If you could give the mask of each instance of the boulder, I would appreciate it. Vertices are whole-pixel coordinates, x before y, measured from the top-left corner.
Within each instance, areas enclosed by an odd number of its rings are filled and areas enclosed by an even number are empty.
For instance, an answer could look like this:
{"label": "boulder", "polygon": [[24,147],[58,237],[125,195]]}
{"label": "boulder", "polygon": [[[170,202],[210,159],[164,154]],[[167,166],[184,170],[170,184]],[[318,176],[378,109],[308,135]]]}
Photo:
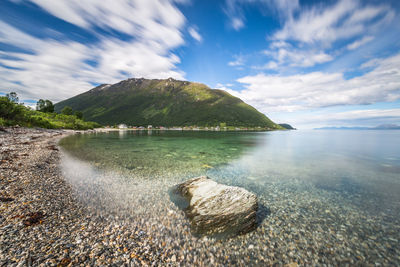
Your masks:
{"label": "boulder", "polygon": [[256,196],[243,188],[220,184],[212,180],[205,176],[202,176],[197,178],[191,179],[183,183],[176,185],[172,190],[171,198],[179,207],[183,209],[191,224],[192,230],[195,234],[204,235],[212,235],[224,237],[246,233],[255,229],[257,224],[256,216],[258,205]]}

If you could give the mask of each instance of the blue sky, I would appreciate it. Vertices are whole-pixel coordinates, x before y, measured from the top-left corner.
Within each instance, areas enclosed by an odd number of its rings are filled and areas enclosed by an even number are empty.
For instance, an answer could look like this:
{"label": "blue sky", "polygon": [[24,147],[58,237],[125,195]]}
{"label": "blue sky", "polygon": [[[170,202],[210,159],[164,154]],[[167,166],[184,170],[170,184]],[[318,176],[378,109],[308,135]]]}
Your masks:
{"label": "blue sky", "polygon": [[73,0],[2,0],[0,6],[0,94],[15,90],[25,103],[32,104],[41,97],[56,102],[86,91],[99,84],[116,82],[133,77],[158,78],[174,78],[205,83],[212,88],[224,89],[260,110],[276,122],[286,122],[300,128],[343,125],[372,126],[385,123],[400,123],[400,1],[364,0],[318,1],[272,0],[223,0],[219,1],[171,0],[121,0],[117,1]]}

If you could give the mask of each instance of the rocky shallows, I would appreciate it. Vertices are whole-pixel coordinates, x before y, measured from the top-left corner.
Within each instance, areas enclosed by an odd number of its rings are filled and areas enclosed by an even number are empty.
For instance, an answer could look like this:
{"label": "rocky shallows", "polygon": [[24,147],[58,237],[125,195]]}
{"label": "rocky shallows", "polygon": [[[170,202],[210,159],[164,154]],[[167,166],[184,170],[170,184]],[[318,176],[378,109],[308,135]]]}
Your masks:
{"label": "rocky shallows", "polygon": [[249,232],[255,229],[257,224],[256,215],[258,206],[256,195],[242,188],[220,184],[212,180],[205,176],[201,176],[177,185],[172,190],[171,198],[179,207],[183,209],[187,217],[190,219],[192,230],[195,234],[205,235],[214,235],[222,237],[228,237]]}

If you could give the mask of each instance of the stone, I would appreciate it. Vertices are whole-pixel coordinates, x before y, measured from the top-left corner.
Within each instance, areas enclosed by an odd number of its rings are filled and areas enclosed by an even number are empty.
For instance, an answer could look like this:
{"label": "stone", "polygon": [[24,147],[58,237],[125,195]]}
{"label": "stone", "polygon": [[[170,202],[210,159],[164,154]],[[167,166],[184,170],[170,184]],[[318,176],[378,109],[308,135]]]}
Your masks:
{"label": "stone", "polygon": [[171,190],[171,198],[174,203],[183,210],[190,221],[192,230],[195,234],[204,235],[213,235],[223,237],[247,233],[255,229],[257,225],[256,217],[258,206],[256,195],[242,188],[220,184],[205,176],[201,176],[177,185]]}
{"label": "stone", "polygon": [[172,263],[173,262],[176,262],[176,255],[173,255],[171,258]]}

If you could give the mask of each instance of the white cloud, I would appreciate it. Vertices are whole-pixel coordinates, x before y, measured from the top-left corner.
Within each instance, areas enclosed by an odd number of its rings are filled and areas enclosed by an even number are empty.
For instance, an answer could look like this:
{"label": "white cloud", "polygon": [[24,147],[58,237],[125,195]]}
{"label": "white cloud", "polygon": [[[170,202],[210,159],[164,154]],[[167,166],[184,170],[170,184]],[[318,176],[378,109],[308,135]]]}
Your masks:
{"label": "white cloud", "polygon": [[[278,40],[292,40],[304,43],[322,43],[326,46],[330,46],[334,41],[342,39],[347,39],[365,33],[367,28],[372,28],[381,21],[385,19],[385,15],[389,15],[393,13],[388,6],[369,6],[361,5],[361,1],[351,0],[342,0],[331,6],[315,6],[309,9],[302,11],[299,16],[293,19],[287,20],[283,28],[274,34],[272,38]],[[377,19],[377,21],[371,22],[372,19]]]}
{"label": "white cloud", "polygon": [[356,110],[326,114],[313,116],[311,119],[305,121],[305,122],[310,121],[314,122],[321,121],[319,122],[328,121],[347,121],[362,120],[366,120],[379,119],[388,118],[396,120],[400,120],[400,109],[364,109],[360,110]]}
{"label": "white cloud", "polygon": [[317,49],[298,49],[293,47],[289,44],[284,42],[274,42],[270,45],[270,49],[264,51],[264,54],[274,59],[274,61],[270,61],[265,67],[273,67],[270,69],[276,69],[280,65],[286,65],[294,67],[300,66],[301,67],[310,67],[319,64],[331,61],[334,58],[322,51],[318,51]]}
{"label": "white cloud", "polygon": [[246,18],[244,10],[249,5],[257,5],[262,13],[268,10],[275,11],[284,23],[284,27],[273,35],[271,39],[280,40],[293,40],[305,43],[323,42],[327,45],[336,40],[349,38],[365,32],[368,23],[375,25],[386,19],[393,18],[393,11],[391,11],[389,6],[383,4],[375,5],[365,5],[362,1],[356,0],[341,0],[331,5],[314,5],[308,8],[301,8],[298,0],[225,0],[224,10],[230,22],[230,24],[235,30],[239,30],[244,27]]}
{"label": "white cloud", "polygon": [[266,0],[262,2],[264,2],[269,6],[267,7],[274,9],[278,12],[279,16],[285,19],[290,19],[293,15],[294,12],[300,8],[300,5],[298,0]]}
{"label": "white cloud", "polygon": [[400,124],[400,109],[361,109],[359,110],[355,110],[338,112],[332,111],[323,111],[316,114],[312,113],[305,113],[301,115],[294,118],[292,116],[293,125],[296,125],[302,128],[310,128],[326,126],[362,126],[373,127],[384,124]]}
{"label": "white cloud", "polygon": [[[301,7],[299,1],[295,0],[226,0],[224,10],[228,17],[233,28],[239,30],[244,27],[246,18],[244,10],[248,6],[258,5],[261,11],[271,10],[276,12],[281,20],[282,28],[266,37],[271,42],[267,50],[267,63],[252,67],[253,69],[278,70],[282,67],[300,68],[309,67],[332,61],[339,55],[348,50],[353,50],[373,40],[375,35],[386,25],[394,19],[395,14],[388,5],[380,3],[373,4],[365,4],[361,1],[355,0],[341,0],[330,4],[324,3]],[[349,44],[349,40],[359,39]]]}
{"label": "white cloud", "polygon": [[305,129],[327,126],[361,126],[374,127],[383,124],[400,124],[400,109],[396,108],[392,109],[377,109],[369,108],[346,111],[342,111],[338,108],[329,108],[327,109],[319,109],[317,110],[286,114],[269,113],[274,120],[278,122],[288,122],[295,127]]}
{"label": "white cloud", "polygon": [[231,89],[229,87],[234,86],[231,84],[227,84],[217,83],[215,87],[215,89],[219,89],[227,91]]}
{"label": "white cloud", "polygon": [[[45,98],[56,102],[83,92],[93,87],[93,83],[113,83],[129,77],[162,78],[172,77],[183,80],[184,73],[175,66],[181,61],[171,50],[184,44],[182,32],[185,22],[184,16],[174,5],[172,1],[89,1],[67,0],[63,1],[31,0],[52,14],[66,21],[87,29],[97,35],[99,42],[87,44],[66,40],[40,39],[0,21],[0,41],[29,51],[29,53],[15,52],[7,52],[7,56],[0,56],[0,86],[5,90],[17,91],[23,99],[32,99]],[[127,34],[131,39],[121,40],[94,32],[95,27],[117,31]]]}
{"label": "white cloud", "polygon": [[258,5],[262,12],[267,9],[270,9],[278,13],[278,17],[286,18],[292,15],[293,12],[299,8],[299,0],[225,0],[224,11],[227,16],[229,20],[229,24],[234,30],[238,31],[245,27],[245,21],[244,6],[249,5]]}
{"label": "white cloud", "polygon": [[348,45],[347,44],[347,49],[352,50],[356,49],[361,46],[373,40],[375,38],[372,36],[364,36],[364,37],[360,39],[355,41],[352,43]]}
{"label": "white cloud", "polygon": [[156,0],[150,1],[132,0],[134,1],[124,0],[119,1],[107,0],[102,1],[90,0],[85,1],[75,0],[60,0],[56,1],[48,0],[30,0],[51,14],[61,19],[80,27],[93,30],[96,26],[108,30],[114,30],[145,41],[154,41],[167,48],[172,48],[183,44],[184,42],[181,31],[186,19],[180,11],[173,4],[172,0],[168,1]]}
{"label": "white cloud", "polygon": [[[383,4],[371,5],[365,5],[361,1],[353,0],[342,0],[330,5],[315,5],[301,9],[300,8],[292,9],[292,13],[287,15],[282,28],[271,35],[267,39],[272,41],[266,53],[272,60],[279,65],[273,69],[279,69],[279,67],[311,67],[323,63],[329,62],[335,60],[334,56],[338,56],[347,50],[353,50],[373,40],[375,35],[385,25],[392,21],[394,17],[394,13],[389,6]],[[348,41],[355,38],[359,39],[352,43],[348,43]]]}
{"label": "white cloud", "polygon": [[36,110],[36,103],[24,103],[24,107],[25,106],[33,110]]}
{"label": "white cloud", "polygon": [[361,63],[360,69],[373,68],[377,67],[380,64],[381,60],[382,59],[376,58],[363,63],[362,65]]}
{"label": "white cloud", "polygon": [[202,40],[202,37],[196,29],[192,27],[191,26],[188,30],[190,35],[191,35],[192,38],[199,42],[202,42],[203,38]]}
{"label": "white cloud", "polygon": [[226,0],[225,2],[224,11],[228,18],[230,27],[237,31],[244,27],[244,17],[243,12],[240,7],[240,2],[242,2],[242,0]]}
{"label": "white cloud", "polygon": [[252,66],[252,69],[259,70],[274,70],[278,69],[278,63],[274,61],[269,61],[269,62],[261,66]]}
{"label": "white cloud", "polygon": [[135,36],[147,40],[154,40],[165,45],[172,47],[183,43],[182,35],[180,31],[185,22],[185,18],[179,10],[173,5],[173,1],[168,1],[156,0],[150,1],[132,0],[134,1],[124,0],[119,1],[107,0],[100,1],[94,0],[88,0],[84,1],[78,0],[30,0],[51,14],[59,18],[83,28],[92,29],[96,26],[107,30],[110,29],[125,33],[131,36]]}
{"label": "white cloud", "polygon": [[231,22],[232,27],[237,31],[244,27],[244,23],[243,19],[236,17],[234,17]]}
{"label": "white cloud", "polygon": [[301,110],[339,105],[371,104],[378,102],[390,102],[400,99],[400,54],[389,58],[383,59],[376,63],[377,67],[364,75],[347,80],[344,78],[342,73],[332,73],[316,72],[286,76],[270,75],[260,74],[253,76],[248,76],[238,79],[239,82],[245,85],[246,89],[241,91],[227,90],[232,94],[239,97],[246,102],[254,106],[264,112],[284,111],[289,112]]}
{"label": "white cloud", "polygon": [[244,65],[244,60],[245,60],[243,56],[241,55],[236,55],[234,56],[235,60],[233,61],[228,62],[228,66],[236,67]]}

